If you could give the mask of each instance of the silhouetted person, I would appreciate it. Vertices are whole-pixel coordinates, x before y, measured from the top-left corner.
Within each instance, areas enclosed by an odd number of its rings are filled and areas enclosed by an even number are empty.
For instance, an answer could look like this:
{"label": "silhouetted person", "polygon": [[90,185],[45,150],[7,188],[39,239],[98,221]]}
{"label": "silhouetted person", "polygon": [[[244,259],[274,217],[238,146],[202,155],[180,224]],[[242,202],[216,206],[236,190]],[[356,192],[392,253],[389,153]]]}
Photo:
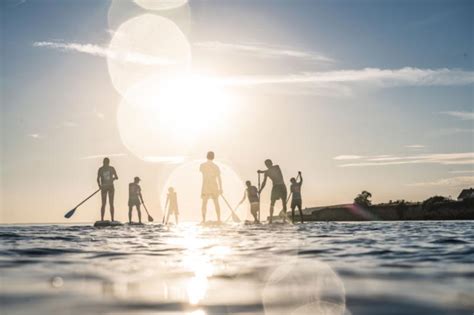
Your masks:
{"label": "silhouetted person", "polygon": [[178,222],[179,211],[178,206],[177,193],[175,192],[173,187],[169,187],[166,201],[165,206],[166,210],[168,205],[169,206],[167,215],[166,219],[166,223],[168,223],[170,215],[174,213],[176,225]]}
{"label": "silhouetted person", "polygon": [[118,179],[116,171],[114,167],[110,166],[110,161],[107,157],[103,159],[103,166],[99,168],[97,178],[97,182],[101,191],[101,202],[102,200],[101,209],[101,221],[104,221],[105,209],[108,194],[110,208],[111,220],[114,221],[114,186],[113,182]]}
{"label": "silhouetted person", "polygon": [[290,189],[292,196],[291,205],[292,217],[292,221],[294,224],[295,220],[295,208],[298,208],[300,214],[301,222],[302,223],[303,223],[302,202],[301,192],[301,188],[303,181],[302,175],[301,172],[298,172],[299,181],[297,181],[294,177],[290,179],[291,184]]}
{"label": "silhouetted person", "polygon": [[220,215],[219,197],[222,193],[222,182],[219,167],[213,162],[214,158],[214,152],[211,151],[207,153],[207,161],[200,165],[200,170],[202,174],[203,178],[201,197],[202,197],[202,221],[205,222],[206,220],[207,204],[209,199],[213,200],[217,217],[217,221],[221,222]]}
{"label": "silhouetted person", "polygon": [[254,222],[259,222],[258,217],[258,213],[260,210],[260,206],[259,193],[257,187],[253,186],[249,180],[247,180],[246,183],[246,187],[247,187],[244,192],[244,195],[242,199],[239,203],[240,206],[243,203],[247,197],[249,201],[251,213],[254,218]]}
{"label": "silhouetted person", "polygon": [[129,184],[129,198],[128,203],[129,211],[128,215],[129,219],[129,223],[132,223],[132,214],[133,206],[135,206],[137,210],[140,225],[142,223],[141,218],[141,211],[140,206],[143,201],[140,184],[139,186],[140,179],[139,177],[135,177],[133,182]]}
{"label": "silhouetted person", "polygon": [[272,223],[272,219],[274,210],[274,206],[277,200],[281,199],[283,207],[283,210],[286,215],[287,207],[286,203],[287,201],[287,190],[280,167],[277,165],[273,165],[273,163],[270,159],[266,159],[265,164],[268,170],[258,170],[258,173],[264,173],[264,178],[259,193],[260,194],[263,190],[266,184],[267,178],[271,178],[273,186],[272,188],[271,195],[270,216],[269,223]]}

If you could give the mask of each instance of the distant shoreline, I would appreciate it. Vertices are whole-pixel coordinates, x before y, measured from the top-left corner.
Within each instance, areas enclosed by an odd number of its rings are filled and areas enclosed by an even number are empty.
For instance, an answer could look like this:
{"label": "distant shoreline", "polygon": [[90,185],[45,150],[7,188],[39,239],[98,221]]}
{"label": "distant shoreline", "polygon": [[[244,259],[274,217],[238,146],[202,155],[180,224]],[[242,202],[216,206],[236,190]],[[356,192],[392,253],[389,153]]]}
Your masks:
{"label": "distant shoreline", "polygon": [[[349,204],[321,207],[306,208],[303,212],[303,217],[304,221],[421,221],[468,220],[474,220],[474,200],[470,200],[456,201],[452,200],[432,203],[428,205],[418,202],[414,203],[410,202],[401,202],[377,204],[378,205],[363,206],[355,204]],[[294,219],[299,221],[299,215],[296,211]],[[286,213],[291,217],[291,212]],[[274,216],[275,220],[280,217]]]}

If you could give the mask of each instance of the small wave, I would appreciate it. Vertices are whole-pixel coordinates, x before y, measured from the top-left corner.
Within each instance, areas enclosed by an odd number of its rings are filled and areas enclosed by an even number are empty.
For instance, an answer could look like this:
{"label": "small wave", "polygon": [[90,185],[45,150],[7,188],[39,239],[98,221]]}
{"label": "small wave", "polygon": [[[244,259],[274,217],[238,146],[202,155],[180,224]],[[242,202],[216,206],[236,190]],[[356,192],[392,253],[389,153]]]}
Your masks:
{"label": "small wave", "polygon": [[468,244],[468,242],[454,238],[442,238],[430,242],[430,243],[437,244]]}
{"label": "small wave", "polygon": [[27,256],[41,256],[54,255],[58,255],[76,253],[83,253],[83,251],[82,250],[70,249],[48,248],[31,248],[29,249],[12,249],[7,252],[9,252],[15,254]]}

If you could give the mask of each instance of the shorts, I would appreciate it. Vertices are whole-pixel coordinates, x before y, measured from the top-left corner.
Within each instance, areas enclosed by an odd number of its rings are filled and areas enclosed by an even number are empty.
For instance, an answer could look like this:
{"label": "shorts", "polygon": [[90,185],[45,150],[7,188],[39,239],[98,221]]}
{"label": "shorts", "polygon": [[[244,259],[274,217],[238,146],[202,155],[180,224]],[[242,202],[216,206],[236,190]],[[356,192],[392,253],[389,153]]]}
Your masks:
{"label": "shorts", "polygon": [[297,206],[300,210],[302,207],[302,199],[292,199],[291,204],[291,208],[296,208]]}
{"label": "shorts", "polygon": [[271,201],[272,203],[279,199],[283,199],[286,204],[287,194],[287,190],[286,185],[282,184],[277,184],[279,185],[275,185],[272,187],[271,196]]}
{"label": "shorts", "polygon": [[206,200],[211,199],[218,199],[219,197],[219,193],[217,192],[215,193],[206,193],[201,194],[201,198]]}
{"label": "shorts", "polygon": [[140,200],[136,199],[129,199],[128,204],[129,207],[133,207],[134,206],[139,207],[141,203]]}

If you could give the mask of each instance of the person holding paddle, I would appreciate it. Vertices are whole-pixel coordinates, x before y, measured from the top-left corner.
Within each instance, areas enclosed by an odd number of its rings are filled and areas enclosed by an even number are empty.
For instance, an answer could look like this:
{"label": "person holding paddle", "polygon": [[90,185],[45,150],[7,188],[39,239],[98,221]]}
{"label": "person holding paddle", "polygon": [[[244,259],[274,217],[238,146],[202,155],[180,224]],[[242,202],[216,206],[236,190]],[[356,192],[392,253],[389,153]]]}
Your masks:
{"label": "person holding paddle", "polygon": [[200,170],[203,179],[202,186],[201,196],[202,200],[202,223],[205,223],[206,219],[207,205],[209,199],[212,199],[214,204],[218,222],[221,222],[220,214],[219,197],[223,193],[222,188],[222,183],[220,170],[218,166],[213,162],[215,156],[214,152],[210,151],[207,154],[207,161],[200,165]]}
{"label": "person holding paddle", "polygon": [[142,199],[141,188],[139,184],[140,180],[140,178],[139,177],[135,177],[133,182],[129,184],[129,198],[128,203],[129,211],[128,215],[129,219],[129,223],[132,224],[132,214],[133,206],[135,206],[138,212],[139,224],[142,224],[141,217],[141,211],[140,206],[142,202],[143,198]]}
{"label": "person holding paddle", "polygon": [[[301,192],[301,188],[303,181],[302,175],[300,171],[299,171],[296,180],[293,176],[290,180],[291,184],[290,189],[292,196],[291,205],[292,217],[292,221],[294,224],[295,220],[295,208],[297,207],[299,211],[300,215],[301,223],[303,223],[302,202]],[[299,177],[299,181],[297,180]]]}
{"label": "person holding paddle", "polygon": [[97,176],[97,182],[99,187],[101,191],[101,221],[104,221],[105,209],[107,198],[107,194],[109,198],[110,211],[111,217],[111,221],[114,221],[114,185],[113,181],[118,179],[116,171],[114,167],[110,166],[110,159],[107,157],[103,159],[103,166],[99,168]]}
{"label": "person holding paddle", "polygon": [[259,223],[258,214],[260,210],[260,202],[258,188],[252,185],[250,180],[246,180],[246,188],[242,199],[239,203],[237,207],[241,205],[245,200],[247,197],[249,201],[251,213],[254,218],[254,223]]}
{"label": "person holding paddle", "polygon": [[273,163],[270,159],[266,159],[265,164],[268,170],[258,170],[257,172],[260,174],[264,174],[264,178],[259,193],[260,195],[263,190],[266,184],[267,178],[271,179],[273,184],[271,194],[271,198],[270,213],[269,222],[271,225],[274,209],[274,207],[277,200],[281,199],[283,207],[283,211],[286,215],[287,207],[286,201],[287,197],[287,190],[281,169],[280,169],[279,165],[273,165]]}
{"label": "person holding paddle", "polygon": [[173,187],[169,187],[168,190],[167,198],[165,204],[165,212],[167,209],[166,224],[168,224],[170,215],[174,213],[176,225],[178,224],[178,218],[179,214],[178,203],[177,194],[174,189]]}

